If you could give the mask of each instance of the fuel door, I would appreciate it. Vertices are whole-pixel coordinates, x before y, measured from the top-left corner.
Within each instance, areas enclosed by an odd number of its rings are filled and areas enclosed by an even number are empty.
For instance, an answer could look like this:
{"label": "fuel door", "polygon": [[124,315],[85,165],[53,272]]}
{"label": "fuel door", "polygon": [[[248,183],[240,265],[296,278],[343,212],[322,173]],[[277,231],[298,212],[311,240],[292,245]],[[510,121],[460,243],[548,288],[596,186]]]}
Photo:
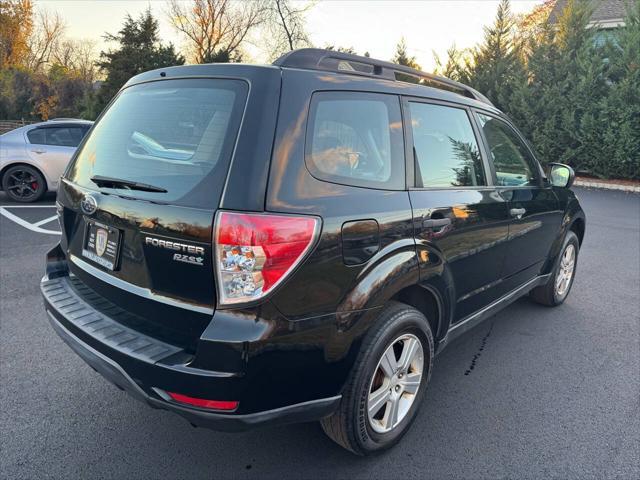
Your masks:
{"label": "fuel door", "polygon": [[373,219],[366,219],[347,222],[343,224],[341,233],[342,239],[342,246],[343,260],[346,265],[358,265],[366,262],[380,249],[380,241],[379,226],[377,221]]}

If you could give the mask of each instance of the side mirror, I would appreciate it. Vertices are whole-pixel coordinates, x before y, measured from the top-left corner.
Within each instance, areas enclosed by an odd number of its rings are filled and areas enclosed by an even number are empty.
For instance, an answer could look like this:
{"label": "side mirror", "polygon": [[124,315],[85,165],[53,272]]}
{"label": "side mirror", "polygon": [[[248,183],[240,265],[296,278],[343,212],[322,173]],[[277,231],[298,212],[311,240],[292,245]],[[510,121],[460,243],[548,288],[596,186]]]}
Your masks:
{"label": "side mirror", "polygon": [[575,173],[573,169],[569,166],[564,164],[556,163],[550,163],[549,165],[550,169],[549,174],[550,181],[553,186],[564,188],[569,188],[573,185],[575,178]]}

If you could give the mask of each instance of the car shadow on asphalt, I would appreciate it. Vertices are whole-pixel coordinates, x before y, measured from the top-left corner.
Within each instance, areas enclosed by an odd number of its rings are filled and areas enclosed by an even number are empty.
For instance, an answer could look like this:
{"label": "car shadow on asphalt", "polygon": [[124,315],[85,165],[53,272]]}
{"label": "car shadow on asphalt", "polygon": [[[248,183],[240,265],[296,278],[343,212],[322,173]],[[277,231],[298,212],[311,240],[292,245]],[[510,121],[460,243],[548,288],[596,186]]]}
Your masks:
{"label": "car shadow on asphalt", "polygon": [[[522,338],[528,339],[530,350],[535,348],[535,331],[554,321],[558,313],[535,304],[527,298],[523,298],[454,341],[437,357],[433,374],[427,395],[415,423],[398,447],[375,457],[367,459],[355,456],[328,440],[318,422],[266,428],[235,434],[191,427],[182,419],[168,412],[138,412],[139,425],[127,424],[127,432],[146,431],[145,436],[150,436],[166,447],[179,445],[183,453],[188,452],[183,464],[173,466],[181,476],[198,471],[218,472],[221,476],[237,474],[244,470],[259,476],[277,476],[301,466],[309,470],[296,472],[302,477],[329,475],[338,468],[348,477],[380,476],[380,462],[406,462],[413,458],[440,464],[459,461],[454,453],[460,447],[455,443],[469,433],[464,424],[483,414],[473,413],[474,408],[488,388],[510,389],[511,385],[506,383],[519,369],[517,356],[511,365],[495,365],[505,357],[514,354],[509,347],[521,342]],[[135,458],[142,470],[156,466],[163,453],[147,451]],[[496,413],[488,406],[488,414],[476,423],[486,425]],[[461,430],[455,435],[451,434],[452,425]],[[497,385],[504,373],[505,383]],[[122,406],[122,414],[127,415],[127,408]],[[507,346],[507,351],[496,355]],[[147,408],[139,405],[135,410]],[[471,364],[475,367],[468,373]],[[572,309],[568,305],[560,308]]]}

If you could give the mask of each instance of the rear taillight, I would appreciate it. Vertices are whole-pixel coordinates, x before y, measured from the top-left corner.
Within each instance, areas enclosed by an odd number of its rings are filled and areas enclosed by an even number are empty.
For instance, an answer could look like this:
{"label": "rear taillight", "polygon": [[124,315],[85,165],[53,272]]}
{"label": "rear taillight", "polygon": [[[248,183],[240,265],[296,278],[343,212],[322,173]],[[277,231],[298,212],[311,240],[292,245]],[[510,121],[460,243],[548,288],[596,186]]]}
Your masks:
{"label": "rear taillight", "polygon": [[269,292],[287,276],[303,258],[312,246],[319,231],[320,221],[317,217],[225,212],[219,212],[216,219],[215,234],[216,268],[219,290],[219,301],[220,305],[249,302],[259,299]]}

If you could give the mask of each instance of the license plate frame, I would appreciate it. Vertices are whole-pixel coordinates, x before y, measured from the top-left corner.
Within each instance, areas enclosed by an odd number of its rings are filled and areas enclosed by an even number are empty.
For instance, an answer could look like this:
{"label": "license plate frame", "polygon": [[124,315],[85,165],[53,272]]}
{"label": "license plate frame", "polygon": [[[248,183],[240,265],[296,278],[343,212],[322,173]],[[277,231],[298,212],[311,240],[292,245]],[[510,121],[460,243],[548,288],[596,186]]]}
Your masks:
{"label": "license plate frame", "polygon": [[121,244],[121,231],[115,228],[93,220],[86,219],[82,248],[82,256],[88,259],[106,269],[112,271],[116,270],[118,263]]}

